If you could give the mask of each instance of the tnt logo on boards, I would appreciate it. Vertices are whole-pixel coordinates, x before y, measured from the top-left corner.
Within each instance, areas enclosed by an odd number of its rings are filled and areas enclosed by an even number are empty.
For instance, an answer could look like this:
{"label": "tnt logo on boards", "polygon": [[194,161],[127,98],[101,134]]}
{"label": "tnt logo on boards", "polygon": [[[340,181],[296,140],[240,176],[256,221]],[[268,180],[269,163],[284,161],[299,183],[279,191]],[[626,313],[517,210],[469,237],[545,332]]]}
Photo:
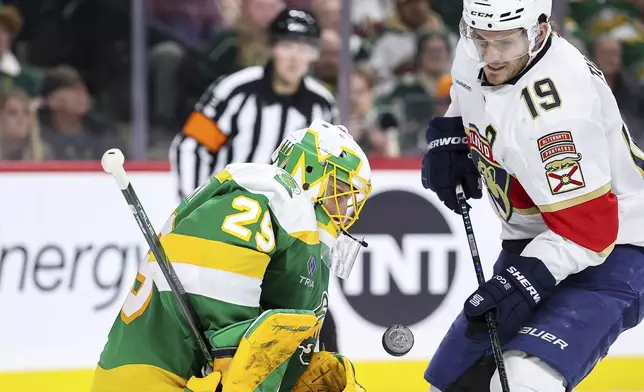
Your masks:
{"label": "tnt logo on boards", "polygon": [[360,253],[347,280],[338,280],[341,290],[352,308],[365,319],[379,326],[387,327],[395,323],[413,325],[426,319],[441,305],[454,281],[457,262],[458,239],[454,237],[443,214],[450,211],[441,212],[425,198],[414,193],[400,190],[391,190],[372,195],[351,231],[357,237],[365,236],[369,246]]}

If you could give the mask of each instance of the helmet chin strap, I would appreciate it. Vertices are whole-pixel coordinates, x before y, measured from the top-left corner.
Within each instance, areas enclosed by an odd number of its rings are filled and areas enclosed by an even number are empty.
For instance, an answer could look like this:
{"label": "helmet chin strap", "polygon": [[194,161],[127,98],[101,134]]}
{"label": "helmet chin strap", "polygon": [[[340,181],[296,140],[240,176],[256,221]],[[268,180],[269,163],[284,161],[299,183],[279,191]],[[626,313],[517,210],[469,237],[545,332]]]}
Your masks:
{"label": "helmet chin strap", "polygon": [[361,245],[363,247],[368,247],[368,243],[366,241],[362,240],[356,238],[346,231],[345,230],[341,230],[342,233],[350,238]]}
{"label": "helmet chin strap", "polygon": [[552,34],[552,27],[550,23],[548,21],[547,26],[547,32],[539,48],[535,51],[530,51],[529,53],[530,59],[528,62],[529,65],[535,57],[544,49],[545,45],[545,44]]}

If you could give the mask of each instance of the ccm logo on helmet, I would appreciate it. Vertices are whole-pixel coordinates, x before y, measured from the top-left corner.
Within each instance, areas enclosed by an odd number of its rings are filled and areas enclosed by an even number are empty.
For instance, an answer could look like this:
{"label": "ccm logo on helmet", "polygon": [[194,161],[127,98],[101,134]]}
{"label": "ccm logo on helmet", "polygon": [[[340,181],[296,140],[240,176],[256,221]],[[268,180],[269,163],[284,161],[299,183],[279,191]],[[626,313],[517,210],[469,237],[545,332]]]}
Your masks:
{"label": "ccm logo on helmet", "polygon": [[493,14],[485,13],[486,12],[471,11],[471,15],[484,18],[492,18],[493,16]]}
{"label": "ccm logo on helmet", "polygon": [[467,136],[463,136],[465,137],[453,137],[443,138],[437,139],[428,144],[428,150],[430,150],[436,147],[448,145],[453,144],[453,145],[464,144],[468,144],[468,141]]}

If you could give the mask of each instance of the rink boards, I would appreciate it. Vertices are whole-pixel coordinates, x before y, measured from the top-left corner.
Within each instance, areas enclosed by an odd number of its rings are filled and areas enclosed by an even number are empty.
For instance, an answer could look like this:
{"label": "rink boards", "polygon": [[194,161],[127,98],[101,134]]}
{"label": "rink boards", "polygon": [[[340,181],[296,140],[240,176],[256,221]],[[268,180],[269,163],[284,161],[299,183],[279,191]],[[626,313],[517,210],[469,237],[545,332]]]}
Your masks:
{"label": "rink boards", "polygon": [[[135,276],[137,264],[147,249],[143,238],[112,178],[98,171],[98,164],[50,167],[8,169],[0,166],[0,306],[3,316],[0,325],[0,390],[86,391],[108,331]],[[333,280],[330,290],[330,309],[337,324],[339,349],[355,362],[359,379],[369,391],[428,391],[421,374],[448,327],[476,283],[460,217],[446,210],[438,200],[421,186],[416,161],[393,168],[375,161],[374,193],[353,233],[365,236],[370,247],[359,256],[351,277],[342,283]],[[579,389],[586,391],[644,390],[644,327],[640,326],[622,335],[604,361]],[[145,165],[131,166],[132,183],[157,230],[175,206],[174,181],[163,165]],[[473,201],[472,220],[487,276],[500,248],[499,224],[486,200]],[[396,359],[385,353],[380,344],[383,331],[394,322],[410,326],[415,336],[415,346],[406,357]]]}

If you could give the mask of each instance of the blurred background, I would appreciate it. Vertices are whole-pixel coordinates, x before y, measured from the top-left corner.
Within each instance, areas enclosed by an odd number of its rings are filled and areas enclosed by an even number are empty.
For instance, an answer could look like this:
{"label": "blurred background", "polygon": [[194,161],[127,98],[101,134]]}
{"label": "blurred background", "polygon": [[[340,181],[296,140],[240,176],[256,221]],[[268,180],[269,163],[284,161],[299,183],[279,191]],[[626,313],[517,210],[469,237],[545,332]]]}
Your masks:
{"label": "blurred background", "polygon": [[[427,120],[444,113],[449,105],[450,71],[462,8],[461,0],[0,0],[0,311],[0,390],[86,392],[110,327],[131,284],[146,246],[116,187],[96,162],[108,148],[118,147],[139,164],[129,166],[137,191],[157,228],[177,204],[168,172],[168,148],[174,136],[179,133],[199,98],[213,81],[249,66],[263,64],[270,54],[266,27],[283,6],[312,10],[322,28],[319,58],[309,71],[336,96],[342,122],[372,159],[375,191],[356,230],[367,235],[370,245],[348,283],[332,282],[330,308],[337,323],[339,350],[355,360],[358,377],[371,392],[428,390],[422,376],[428,359],[476,283],[459,216],[447,213],[433,194],[422,189],[419,178],[420,158],[426,147],[424,136]],[[554,0],[554,21],[558,32],[572,42],[604,72],[635,141],[644,146],[644,0]],[[580,391],[644,391],[644,328],[636,328],[621,339]],[[498,221],[485,201],[474,201],[473,220],[487,269],[493,263],[500,248]],[[417,343],[412,353],[397,362],[379,347],[383,330],[392,323],[405,323],[413,328]]]}
{"label": "blurred background", "polygon": [[[96,160],[108,146],[120,146],[129,158],[140,160],[167,160],[169,141],[179,132],[194,105],[209,84],[220,77],[254,64],[263,64],[269,54],[265,29],[274,15],[285,5],[313,10],[323,28],[320,57],[310,71],[336,95],[343,121],[370,156],[418,156],[424,149],[424,129],[429,118],[443,114],[449,103],[450,69],[462,7],[458,0],[125,0],[3,0],[0,17],[0,160]],[[644,78],[644,0],[556,0],[554,20],[560,33],[570,40],[605,72],[635,141],[644,144],[644,121],[642,85]]]}

